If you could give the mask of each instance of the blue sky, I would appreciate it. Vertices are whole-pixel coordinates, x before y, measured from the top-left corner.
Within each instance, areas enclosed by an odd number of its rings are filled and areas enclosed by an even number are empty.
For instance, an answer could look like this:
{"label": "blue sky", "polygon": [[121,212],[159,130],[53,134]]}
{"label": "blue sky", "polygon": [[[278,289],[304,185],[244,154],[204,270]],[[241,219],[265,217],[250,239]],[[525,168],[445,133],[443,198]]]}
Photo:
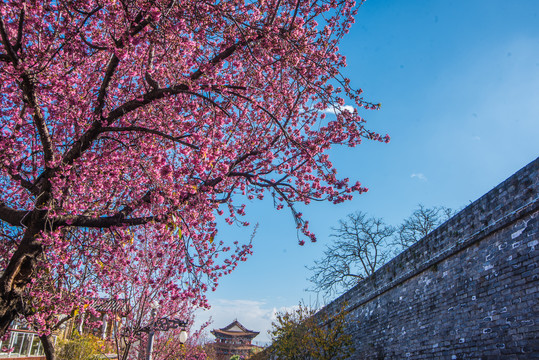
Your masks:
{"label": "blue sky", "polygon": [[[365,143],[354,149],[344,148],[332,150],[331,156],[341,176],[360,181],[371,190],[342,205],[313,204],[302,209],[319,239],[317,243],[298,247],[294,222],[288,212],[274,210],[270,201],[254,202],[248,205],[248,221],[259,224],[252,256],[222,281],[216,292],[209,294],[212,310],[199,313],[199,322],[212,316],[214,322],[209,328],[224,327],[236,318],[247,327],[262,333],[254,340],[269,341],[267,334],[274,311],[291,307],[299,302],[316,303],[316,294],[305,291],[309,274],[305,267],[321,256],[332,227],[349,213],[360,210],[396,226],[421,203],[427,206],[444,206],[459,209],[478,198],[539,155],[539,2],[535,0],[493,1],[479,0],[458,1],[436,0],[369,0],[360,8],[356,23],[339,48],[347,57],[348,67],[344,72],[354,86],[363,89],[366,99],[382,103],[381,111],[363,111],[369,128],[392,137],[390,144]],[[220,236],[229,240],[247,241],[251,230],[225,226],[220,229]]]}

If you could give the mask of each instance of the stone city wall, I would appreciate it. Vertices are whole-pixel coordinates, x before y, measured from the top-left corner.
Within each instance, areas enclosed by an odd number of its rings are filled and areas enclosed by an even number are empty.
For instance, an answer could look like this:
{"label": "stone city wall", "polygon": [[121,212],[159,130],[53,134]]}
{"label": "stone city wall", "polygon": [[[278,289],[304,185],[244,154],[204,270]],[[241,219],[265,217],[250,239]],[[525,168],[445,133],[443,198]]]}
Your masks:
{"label": "stone city wall", "polygon": [[453,217],[430,234],[385,265],[373,275],[328,305],[325,310],[334,311],[346,303],[349,313],[346,331],[354,337],[355,354],[353,359],[539,359],[539,222],[539,157]]}

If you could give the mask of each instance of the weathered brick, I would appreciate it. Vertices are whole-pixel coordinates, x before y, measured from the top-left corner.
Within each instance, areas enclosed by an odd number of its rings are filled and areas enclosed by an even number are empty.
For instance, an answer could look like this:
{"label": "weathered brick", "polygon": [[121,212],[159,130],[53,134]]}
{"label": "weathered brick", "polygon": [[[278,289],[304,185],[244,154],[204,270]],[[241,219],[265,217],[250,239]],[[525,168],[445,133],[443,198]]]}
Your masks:
{"label": "weathered brick", "polygon": [[352,359],[539,359],[539,231],[539,162],[538,158],[456,215],[426,237],[392,260],[373,275],[328,305],[325,310],[334,311],[346,302],[349,310],[347,331],[354,337],[356,351]]}

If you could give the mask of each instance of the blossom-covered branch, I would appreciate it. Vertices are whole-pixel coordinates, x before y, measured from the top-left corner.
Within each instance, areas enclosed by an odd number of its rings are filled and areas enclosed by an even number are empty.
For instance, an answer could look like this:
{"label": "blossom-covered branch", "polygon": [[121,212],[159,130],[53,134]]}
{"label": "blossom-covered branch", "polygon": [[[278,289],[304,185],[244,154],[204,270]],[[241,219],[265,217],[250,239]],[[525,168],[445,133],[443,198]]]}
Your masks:
{"label": "blossom-covered branch", "polygon": [[[27,5],[25,0],[12,0],[4,4],[0,11],[0,235],[0,334],[5,331],[28,299],[40,299],[48,310],[32,316],[45,322],[56,311],[47,298],[62,302],[61,312],[72,308],[90,294],[126,277],[105,265],[107,261],[122,267],[141,260],[141,256],[175,259],[169,263],[154,261],[160,272],[170,276],[163,286],[184,291],[199,305],[204,305],[203,292],[194,288],[215,289],[219,277],[230,272],[250,254],[250,244],[220,240],[217,227],[218,217],[230,224],[244,224],[247,201],[271,196],[277,209],[288,208],[297,223],[300,244],[315,238],[299,208],[313,201],[343,202],[367,190],[359,182],[338,176],[327,152],[339,145],[354,147],[365,139],[386,142],[390,139],[366,128],[359,109],[379,107],[363,98],[339,72],[347,64],[337,45],[354,21],[358,6],[353,0],[175,1],[168,0],[98,1],[46,0]],[[50,294],[52,288],[65,294],[65,284],[83,283],[77,272],[83,270],[95,275],[83,281],[88,292],[74,292],[72,297]],[[56,281],[54,286],[36,287],[39,282]],[[109,284],[91,283],[98,278],[109,279]]]}

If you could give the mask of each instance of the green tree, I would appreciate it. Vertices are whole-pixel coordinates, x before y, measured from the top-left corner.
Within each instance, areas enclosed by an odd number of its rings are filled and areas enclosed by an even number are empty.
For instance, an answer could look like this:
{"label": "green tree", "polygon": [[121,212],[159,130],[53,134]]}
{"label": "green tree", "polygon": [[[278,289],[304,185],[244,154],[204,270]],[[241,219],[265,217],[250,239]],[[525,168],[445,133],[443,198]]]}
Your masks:
{"label": "green tree", "polygon": [[249,358],[249,360],[269,360],[271,359],[272,347],[270,346],[271,347],[267,347],[259,351],[252,354]]}
{"label": "green tree", "polygon": [[270,333],[273,341],[271,354],[277,355],[279,359],[296,360],[303,360],[308,359],[319,360],[346,359],[350,357],[354,350],[352,346],[352,337],[345,333],[345,318],[347,314],[343,306],[336,314],[330,314],[324,309],[318,312],[312,308],[300,303],[295,310],[278,313]]}
{"label": "green tree", "polygon": [[92,335],[81,335],[75,334],[73,339],[60,341],[58,356],[58,360],[96,360],[100,358],[104,346],[104,342],[98,338]]}

